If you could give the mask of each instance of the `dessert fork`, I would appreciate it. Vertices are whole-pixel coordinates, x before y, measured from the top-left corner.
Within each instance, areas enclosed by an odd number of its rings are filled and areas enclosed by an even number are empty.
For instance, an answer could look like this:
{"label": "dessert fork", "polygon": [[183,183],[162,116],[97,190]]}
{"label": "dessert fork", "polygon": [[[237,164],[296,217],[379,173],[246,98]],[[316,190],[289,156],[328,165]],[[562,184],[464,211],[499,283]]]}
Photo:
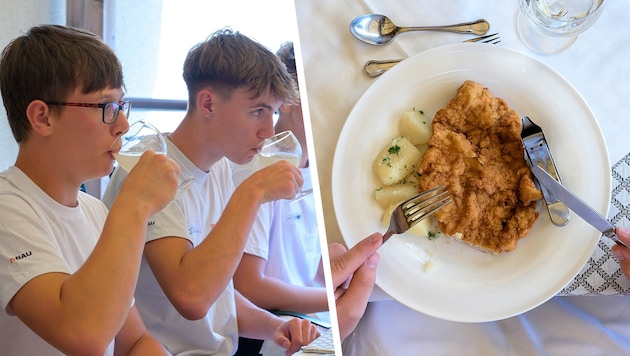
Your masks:
{"label": "dessert fork", "polygon": [[441,186],[436,188],[431,189],[409,199],[404,201],[395,208],[391,215],[389,228],[383,236],[383,244],[394,234],[399,234],[404,232],[417,223],[433,214],[446,205],[451,202],[451,196],[445,186]]}
{"label": "dessert fork", "polygon": [[[372,78],[377,77],[401,61],[403,59],[390,59],[388,60],[369,60],[364,64],[363,71],[366,75]],[[475,42],[484,43],[496,44],[500,43],[500,38],[498,32],[493,34],[487,35],[474,38],[463,41],[463,43],[471,43]]]}

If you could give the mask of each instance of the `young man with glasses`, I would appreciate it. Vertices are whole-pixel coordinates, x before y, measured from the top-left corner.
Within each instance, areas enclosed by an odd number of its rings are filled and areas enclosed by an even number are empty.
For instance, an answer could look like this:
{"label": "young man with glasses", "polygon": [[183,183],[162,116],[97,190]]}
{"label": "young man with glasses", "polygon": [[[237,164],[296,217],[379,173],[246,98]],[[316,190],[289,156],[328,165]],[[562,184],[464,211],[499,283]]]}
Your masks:
{"label": "young man with glasses", "polygon": [[0,353],[10,355],[117,354],[167,355],[163,346],[149,335],[134,304],[133,296],[149,217],[167,205],[174,198],[177,185],[178,165],[164,156],[149,152],[144,155],[128,177],[110,211],[97,199],[78,190],[83,182],[108,175],[113,170],[114,154],[121,146],[113,142],[128,128],[129,102],[122,99],[124,86],[121,66],[113,51],[94,35],[81,30],[52,25],[32,27],[27,33],[13,40],[4,50],[0,59],[0,89],[11,129],[19,147],[16,163],[0,174],[0,299],[2,310],[0,314]]}
{"label": "young man with glasses", "polygon": [[[271,339],[290,354],[317,337],[317,330],[308,321],[297,319],[286,321],[256,306],[233,289],[232,277],[243,253],[244,246],[259,207],[267,201],[294,197],[303,183],[299,169],[284,161],[277,163],[255,173],[235,190],[228,161],[243,163],[250,161],[258,151],[257,147],[264,139],[273,135],[273,114],[283,103],[292,104],[298,99],[294,81],[276,55],[258,43],[237,32],[225,29],[217,32],[190,50],[184,64],[184,76],[189,92],[188,111],[176,130],[168,136],[168,155],[180,164],[183,176],[193,176],[195,181],[190,188],[179,195],[173,204],[153,216],[147,239],[136,295],[137,305],[149,329],[173,354],[231,355],[236,351],[239,335],[252,338]],[[116,169],[103,198],[107,205],[115,197],[125,176],[124,170]]]}

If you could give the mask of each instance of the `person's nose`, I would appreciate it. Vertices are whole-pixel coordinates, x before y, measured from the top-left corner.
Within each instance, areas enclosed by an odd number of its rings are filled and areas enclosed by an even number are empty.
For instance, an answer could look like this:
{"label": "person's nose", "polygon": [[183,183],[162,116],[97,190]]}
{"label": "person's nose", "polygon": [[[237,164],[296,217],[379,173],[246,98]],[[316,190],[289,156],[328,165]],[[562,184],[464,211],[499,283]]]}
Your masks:
{"label": "person's nose", "polygon": [[116,121],[112,126],[112,130],[116,138],[124,134],[129,128],[129,123],[127,118],[125,114],[121,111],[118,113],[118,117]]}
{"label": "person's nose", "polygon": [[273,115],[269,115],[269,116],[265,121],[264,119],[264,123],[263,127],[259,131],[259,137],[263,139],[268,138],[274,135],[275,134],[274,125]]}

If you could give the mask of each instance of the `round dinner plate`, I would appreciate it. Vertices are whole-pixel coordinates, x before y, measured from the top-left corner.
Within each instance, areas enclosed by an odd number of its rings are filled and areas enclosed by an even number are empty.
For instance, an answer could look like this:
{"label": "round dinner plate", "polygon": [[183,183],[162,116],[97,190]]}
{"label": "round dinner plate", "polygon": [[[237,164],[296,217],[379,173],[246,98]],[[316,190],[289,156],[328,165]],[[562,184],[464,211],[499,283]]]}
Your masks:
{"label": "round dinner plate", "polygon": [[[455,96],[456,90],[465,80],[473,80],[488,88],[494,96],[502,98],[521,116],[528,116],[543,129],[563,183],[606,217],[609,208],[611,187],[610,166],[606,145],[597,121],[587,104],[571,84],[551,68],[530,56],[504,47],[484,44],[455,44],[426,51],[404,60],[374,82],[355,105],[343,127],[335,152],[332,175],[333,202],[336,216],[345,241],[350,247],[375,231],[383,232],[388,228],[381,224],[382,210],[374,200],[374,190],[381,185],[372,168],[376,156],[399,132],[399,123],[403,113],[413,108],[423,110],[430,119]],[[546,208],[542,205],[539,219],[528,236],[522,239],[514,251],[497,255],[487,254],[445,236],[432,240],[408,233],[394,236],[379,249],[381,258],[377,273],[377,285],[394,299],[417,311],[446,320],[465,322],[481,322],[499,320],[528,311],[551,298],[574,278],[590,257],[601,234],[573,213],[570,223],[564,227],[556,227],[550,221]]]}

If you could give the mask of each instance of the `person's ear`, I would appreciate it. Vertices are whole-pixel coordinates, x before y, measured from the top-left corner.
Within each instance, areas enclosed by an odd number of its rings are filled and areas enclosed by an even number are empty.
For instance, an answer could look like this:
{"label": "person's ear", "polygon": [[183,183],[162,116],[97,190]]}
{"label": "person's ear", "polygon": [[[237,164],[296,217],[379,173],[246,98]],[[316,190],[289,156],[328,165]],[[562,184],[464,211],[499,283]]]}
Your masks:
{"label": "person's ear", "polygon": [[279,109],[281,111],[284,113],[290,113],[292,110],[292,106],[286,105],[287,104],[282,104]]}
{"label": "person's ear", "polygon": [[198,92],[197,97],[197,109],[201,112],[203,116],[208,118],[212,116],[215,100],[215,93],[211,90],[207,89],[203,89]]}
{"label": "person's ear", "polygon": [[26,114],[31,126],[32,130],[36,133],[42,136],[48,136],[53,133],[53,129],[52,124],[50,118],[50,110],[48,105],[44,102],[40,100],[33,100],[28,106],[26,110]]}

